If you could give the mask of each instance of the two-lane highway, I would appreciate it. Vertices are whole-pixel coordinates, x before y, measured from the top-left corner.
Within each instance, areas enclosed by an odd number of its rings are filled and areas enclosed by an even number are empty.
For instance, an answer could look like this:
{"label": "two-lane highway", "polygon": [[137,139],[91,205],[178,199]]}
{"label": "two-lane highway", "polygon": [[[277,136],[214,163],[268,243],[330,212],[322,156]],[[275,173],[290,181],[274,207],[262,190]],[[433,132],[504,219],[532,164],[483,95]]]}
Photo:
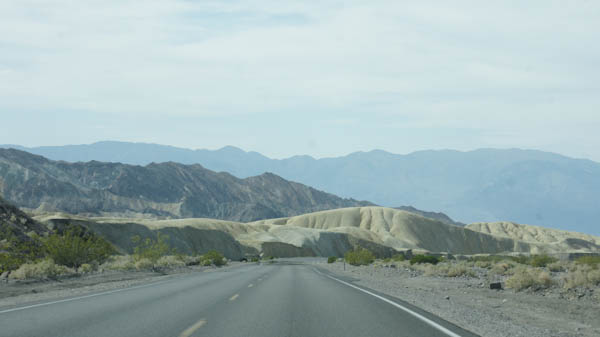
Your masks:
{"label": "two-lane highway", "polygon": [[354,336],[469,337],[476,336],[439,319],[392,298],[378,294],[327,274],[310,265],[278,263],[262,265],[255,264],[208,273],[200,272],[162,282],[64,300],[0,310],[0,336],[42,336],[81,337],[104,336],[176,337],[207,336],[238,337],[331,336],[350,337]]}

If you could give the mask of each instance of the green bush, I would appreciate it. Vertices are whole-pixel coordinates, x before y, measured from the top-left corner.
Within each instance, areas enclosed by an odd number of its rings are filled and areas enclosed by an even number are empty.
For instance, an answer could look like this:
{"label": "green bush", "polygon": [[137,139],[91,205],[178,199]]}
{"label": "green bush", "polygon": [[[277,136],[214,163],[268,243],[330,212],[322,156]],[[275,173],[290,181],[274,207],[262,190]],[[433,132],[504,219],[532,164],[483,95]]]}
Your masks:
{"label": "green bush", "polygon": [[478,263],[476,262],[481,262],[480,265],[492,265],[492,264],[500,262],[507,259],[511,258],[507,256],[497,255],[482,255],[480,256],[473,256],[468,259],[468,261]]}
{"label": "green bush", "polygon": [[216,266],[221,266],[226,264],[227,262],[224,257],[221,253],[215,250],[212,250],[203,255],[208,260],[209,260]]}
{"label": "green bush", "polygon": [[547,255],[535,255],[530,258],[529,263],[531,266],[536,267],[545,267],[549,265],[558,261],[558,259],[556,258],[551,257]]}
{"label": "green bush", "polygon": [[329,263],[330,264],[335,262],[337,261],[337,257],[331,256],[329,258],[328,256],[327,263]]}
{"label": "green bush", "polygon": [[584,256],[577,258],[575,261],[577,264],[588,265],[595,269],[597,269],[600,264],[600,256]]}
{"label": "green bush", "polygon": [[375,258],[372,252],[364,248],[360,248],[355,250],[346,252],[344,257],[347,262],[352,265],[358,266],[363,265],[368,265],[374,262]]}
{"label": "green bush", "polygon": [[394,255],[393,255],[391,259],[394,261],[399,262],[405,261],[406,258],[405,257],[403,254],[396,254]]}
{"label": "green bush", "polygon": [[251,260],[251,262],[259,262],[260,261],[258,257],[252,257]]}
{"label": "green bush", "polygon": [[440,258],[434,256],[422,255],[415,255],[410,259],[410,263],[411,265],[418,264],[422,264],[426,263],[435,265],[440,262]]}
{"label": "green bush", "polygon": [[102,263],[106,261],[110,255],[114,253],[114,249],[111,244],[99,236],[89,233],[85,233],[82,229],[76,228],[72,228],[67,230],[61,235],[54,233],[43,240],[43,248],[47,256],[53,260],[57,264],[77,269],[83,264],[88,263]]}
{"label": "green bush", "polygon": [[527,265],[530,263],[531,258],[527,256],[523,255],[518,255],[520,256],[510,256],[509,258],[513,261],[520,264]]}
{"label": "green bush", "polygon": [[0,274],[5,272],[6,271],[10,271],[18,269],[24,262],[24,260],[12,254],[8,253],[0,253]]}
{"label": "green bush", "polygon": [[43,244],[39,236],[33,235],[25,241],[21,241],[11,232],[7,230],[7,232],[0,236],[4,238],[0,243],[0,273],[7,271],[12,271],[18,269],[22,264],[35,262],[45,257],[45,253],[43,249]]}
{"label": "green bush", "polygon": [[157,232],[156,239],[148,238],[143,240],[138,236],[132,237],[132,242],[137,245],[134,249],[134,253],[133,255],[135,260],[146,259],[150,260],[154,265],[162,257],[174,253],[174,249],[171,249],[167,242],[168,236]]}

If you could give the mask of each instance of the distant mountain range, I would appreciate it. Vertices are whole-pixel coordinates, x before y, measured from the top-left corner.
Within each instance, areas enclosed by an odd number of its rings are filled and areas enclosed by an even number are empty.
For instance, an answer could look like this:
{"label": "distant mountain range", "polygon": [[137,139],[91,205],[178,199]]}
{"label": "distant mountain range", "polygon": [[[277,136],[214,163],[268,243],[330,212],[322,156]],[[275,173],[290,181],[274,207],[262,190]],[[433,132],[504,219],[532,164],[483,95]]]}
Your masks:
{"label": "distant mountain range", "polygon": [[547,152],[513,149],[505,150],[487,149],[465,152],[448,150],[438,151],[422,151],[404,155],[394,154],[379,150],[353,153],[344,157],[316,159],[308,156],[297,156],[281,160],[271,159],[255,152],[246,152],[231,146],[216,150],[192,150],[152,144],[112,142],[101,142],[96,144],[54,147],[18,148],[56,160],[64,160],[73,162],[95,160],[143,165],[153,162],[173,161],[185,164],[198,163],[211,170],[228,172],[240,178],[271,172],[289,180],[296,181],[344,197],[371,201],[382,206],[412,205],[420,209],[441,211],[458,221],[467,223],[476,222],[509,221],[600,234],[600,164],[589,160],[575,159]]}
{"label": "distant mountain range", "polygon": [[296,215],[310,212],[337,208],[372,205],[372,203],[341,198],[298,183],[291,182],[271,173],[240,179],[226,173],[218,173],[204,168],[200,165],[185,165],[171,162],[141,166],[93,161],[85,163],[71,163],[48,160],[44,157],[13,149],[0,149],[0,193],[9,201],[21,207],[43,211],[62,211],[75,214],[102,216],[146,216],[151,215],[168,218],[200,217],[241,221],[247,221]]}

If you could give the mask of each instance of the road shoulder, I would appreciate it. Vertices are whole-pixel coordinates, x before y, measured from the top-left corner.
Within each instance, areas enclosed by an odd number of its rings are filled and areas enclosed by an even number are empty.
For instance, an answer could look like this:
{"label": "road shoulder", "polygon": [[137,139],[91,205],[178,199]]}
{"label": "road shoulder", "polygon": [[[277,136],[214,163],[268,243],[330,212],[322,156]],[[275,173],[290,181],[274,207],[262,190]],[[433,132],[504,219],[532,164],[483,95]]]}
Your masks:
{"label": "road shoulder", "polygon": [[316,266],[352,283],[401,300],[442,318],[458,326],[482,336],[502,337],[507,336],[554,336],[567,337],[600,335],[600,324],[597,320],[597,316],[600,311],[600,305],[596,303],[569,301],[509,290],[496,291],[481,287],[476,281],[462,278],[449,278],[429,277],[391,268],[371,266],[355,267],[346,264],[346,271],[340,262],[332,264],[317,263]]}

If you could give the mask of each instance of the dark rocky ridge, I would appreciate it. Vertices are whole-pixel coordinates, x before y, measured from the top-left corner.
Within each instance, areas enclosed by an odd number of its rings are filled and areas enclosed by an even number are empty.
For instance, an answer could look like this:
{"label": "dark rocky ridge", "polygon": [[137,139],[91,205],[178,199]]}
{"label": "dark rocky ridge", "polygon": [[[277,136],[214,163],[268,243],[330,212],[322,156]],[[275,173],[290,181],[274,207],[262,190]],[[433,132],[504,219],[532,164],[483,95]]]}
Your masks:
{"label": "dark rocky ridge", "polygon": [[19,207],[49,211],[62,211],[74,214],[135,216],[143,214],[171,218],[202,217],[238,221],[247,221],[296,215],[310,212],[345,207],[373,205],[371,203],[341,198],[298,183],[291,182],[271,173],[244,179],[237,178],[228,173],[211,171],[199,165],[185,165],[171,162],[141,166],[92,161],[88,162],[69,163],[61,161],[52,161],[40,156],[13,149],[0,149],[0,194]]}
{"label": "dark rocky ridge", "polygon": [[45,226],[32,219],[26,214],[16,207],[5,201],[4,199],[0,198],[0,251],[4,245],[4,240],[10,240],[11,238],[15,238],[19,241],[25,241],[29,240],[28,233],[34,233],[41,235],[47,232],[48,230]]}

